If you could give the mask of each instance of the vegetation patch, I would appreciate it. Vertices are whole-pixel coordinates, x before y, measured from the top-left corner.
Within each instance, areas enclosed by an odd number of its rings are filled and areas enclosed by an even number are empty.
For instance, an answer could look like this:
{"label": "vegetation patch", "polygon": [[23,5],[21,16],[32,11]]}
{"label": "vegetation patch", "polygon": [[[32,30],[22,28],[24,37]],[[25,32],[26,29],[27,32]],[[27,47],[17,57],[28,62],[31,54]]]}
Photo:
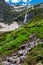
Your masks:
{"label": "vegetation patch", "polygon": [[[15,51],[18,50],[19,46],[26,43],[28,41],[30,41],[29,36],[34,33],[37,37],[38,38],[43,39],[43,16],[40,12],[38,15],[34,17],[31,21],[27,21],[29,22],[25,24],[19,28],[11,32],[3,33],[5,34],[0,35],[0,56],[4,56],[9,55]],[[37,11],[37,10],[36,9],[36,11]],[[33,58],[32,57],[32,59],[33,59]]]}
{"label": "vegetation patch", "polygon": [[42,48],[43,44],[43,43],[39,44],[38,43],[37,47],[31,50],[26,57],[26,59],[23,65],[36,65],[38,63],[42,63],[43,65],[43,46]]}

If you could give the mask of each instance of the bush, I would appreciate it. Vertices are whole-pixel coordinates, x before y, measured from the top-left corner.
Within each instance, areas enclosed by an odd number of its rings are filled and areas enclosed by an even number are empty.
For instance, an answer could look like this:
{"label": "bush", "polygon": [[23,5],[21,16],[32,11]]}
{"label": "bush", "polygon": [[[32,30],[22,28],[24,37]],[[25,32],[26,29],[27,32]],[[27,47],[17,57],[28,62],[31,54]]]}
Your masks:
{"label": "bush", "polygon": [[42,55],[37,55],[36,60],[38,62],[43,59]]}

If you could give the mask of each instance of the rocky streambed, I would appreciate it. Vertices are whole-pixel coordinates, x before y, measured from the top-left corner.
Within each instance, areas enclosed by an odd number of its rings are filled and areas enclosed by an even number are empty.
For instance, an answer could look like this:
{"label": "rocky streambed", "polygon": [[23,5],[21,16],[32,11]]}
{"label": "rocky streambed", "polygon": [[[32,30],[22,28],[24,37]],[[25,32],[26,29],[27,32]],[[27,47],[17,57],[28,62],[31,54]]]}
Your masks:
{"label": "rocky streambed", "polygon": [[[2,65],[22,65],[22,64],[24,61],[28,52],[32,50],[33,48],[37,46],[37,44],[40,44],[35,41],[31,41],[31,42],[24,44],[20,46],[18,51],[12,54],[13,55],[9,57],[5,57],[7,58],[2,62],[1,61]],[[38,40],[38,39],[37,38],[37,40]]]}

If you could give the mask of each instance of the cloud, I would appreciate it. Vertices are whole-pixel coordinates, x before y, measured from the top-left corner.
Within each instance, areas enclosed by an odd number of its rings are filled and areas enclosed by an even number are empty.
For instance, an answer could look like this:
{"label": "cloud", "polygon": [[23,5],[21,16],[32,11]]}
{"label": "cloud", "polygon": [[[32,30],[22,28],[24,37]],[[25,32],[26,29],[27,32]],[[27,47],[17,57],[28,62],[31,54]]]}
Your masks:
{"label": "cloud", "polygon": [[23,0],[23,2],[29,2],[33,0],[31,0]]}
{"label": "cloud", "polygon": [[9,0],[4,0],[7,2],[9,2]]}
{"label": "cloud", "polygon": [[21,2],[26,4],[27,3],[31,2],[33,0],[6,0],[4,1],[11,3],[9,2],[14,3],[21,3]]}
{"label": "cloud", "polygon": [[12,3],[16,2],[15,3],[20,1],[18,0],[11,0]]}
{"label": "cloud", "polygon": [[23,2],[27,2],[27,0],[23,0]]}

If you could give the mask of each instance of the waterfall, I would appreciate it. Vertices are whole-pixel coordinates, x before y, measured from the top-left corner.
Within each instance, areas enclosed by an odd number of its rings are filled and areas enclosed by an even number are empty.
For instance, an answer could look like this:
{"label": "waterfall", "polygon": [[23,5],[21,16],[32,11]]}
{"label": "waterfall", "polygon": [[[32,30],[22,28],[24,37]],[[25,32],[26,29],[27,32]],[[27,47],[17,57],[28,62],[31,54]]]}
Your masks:
{"label": "waterfall", "polygon": [[26,12],[24,20],[24,23],[28,22],[27,21],[27,16],[28,16],[27,12]]}

